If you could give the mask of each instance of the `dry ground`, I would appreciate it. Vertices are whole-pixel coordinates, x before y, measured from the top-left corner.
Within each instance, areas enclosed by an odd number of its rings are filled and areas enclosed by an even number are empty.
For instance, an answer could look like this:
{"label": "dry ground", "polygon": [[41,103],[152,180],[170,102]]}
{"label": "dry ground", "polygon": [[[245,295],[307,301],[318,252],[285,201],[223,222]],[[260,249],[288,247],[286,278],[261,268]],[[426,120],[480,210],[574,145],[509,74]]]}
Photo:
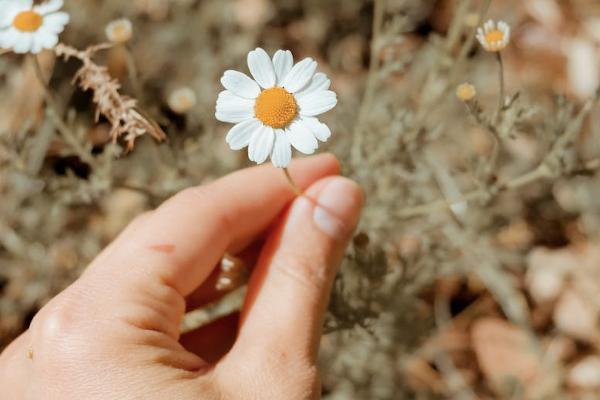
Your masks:
{"label": "dry ground", "polygon": [[[330,76],[341,102],[325,119],[335,134],[327,148],[341,159],[345,173],[363,184],[369,198],[359,232],[337,281],[324,336],[322,357],[324,394],[331,399],[462,398],[594,399],[600,389],[600,188],[596,171],[600,164],[600,112],[595,99],[600,76],[600,3],[594,0],[492,0],[448,0],[143,0],[65,1],[73,19],[61,41],[80,50],[104,42],[104,25],[118,16],[132,19],[135,38],[126,46],[100,51],[92,58],[122,84],[122,93],[135,98],[147,117],[157,122],[169,140],[159,144],[149,133],[138,137],[128,153],[126,140],[111,145],[109,118],[96,120],[92,94],[72,84],[80,62],[43,54],[42,65],[59,105],[52,111],[46,103],[29,59],[9,53],[0,56],[0,349],[23,330],[40,307],[79,275],[84,267],[132,218],[183,187],[208,181],[249,164],[243,154],[229,151],[223,140],[227,127],[213,119],[220,74],[227,68],[244,69],[245,54],[256,46],[291,49],[297,57],[313,56]],[[512,41],[503,54],[508,101],[498,114],[499,83],[497,58],[481,49],[472,36],[482,16],[506,20],[512,27]],[[185,116],[170,111],[166,100],[172,90],[185,85],[195,90],[199,103]],[[454,96],[457,84],[471,81],[479,92],[470,109]]]}

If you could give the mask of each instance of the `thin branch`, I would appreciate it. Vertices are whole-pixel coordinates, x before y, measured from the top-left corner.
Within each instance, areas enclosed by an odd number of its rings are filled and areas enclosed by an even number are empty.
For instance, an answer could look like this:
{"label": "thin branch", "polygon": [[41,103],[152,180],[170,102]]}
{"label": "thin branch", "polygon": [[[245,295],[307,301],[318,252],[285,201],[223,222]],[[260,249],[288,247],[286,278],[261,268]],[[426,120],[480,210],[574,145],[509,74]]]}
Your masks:
{"label": "thin branch", "polygon": [[298,196],[302,195],[302,191],[298,184],[297,184],[291,176],[289,171],[288,168],[283,168],[284,173],[286,178],[293,190],[296,195]]}
{"label": "thin branch", "polygon": [[505,86],[504,65],[503,60],[501,52],[496,52],[496,56],[498,64],[499,72],[499,96],[498,107],[495,120],[498,122],[504,109],[505,99]]}
{"label": "thin branch", "polygon": [[[457,368],[447,351],[443,349],[439,349],[436,353],[434,362],[444,377],[451,392],[453,398],[460,400],[476,400],[478,397],[469,386]],[[449,309],[448,299],[440,295],[436,295],[434,302],[434,317],[437,328],[441,332],[446,332],[452,328],[453,323]]]}
{"label": "thin branch", "polygon": [[401,209],[396,214],[397,218],[405,219],[429,214],[438,211],[446,209],[454,204],[484,199],[494,197],[499,193],[509,190],[515,190],[540,180],[585,171],[592,171],[600,168],[600,158],[593,159],[583,163],[583,167],[577,170],[568,170],[560,165],[560,156],[564,149],[570,145],[580,131],[583,123],[590,113],[600,94],[600,91],[596,96],[588,100],[563,133],[554,144],[549,152],[535,169],[524,174],[503,182],[500,182],[485,188],[476,189],[466,194],[461,198],[449,203],[445,199],[440,199],[423,205]]}
{"label": "thin branch", "polygon": [[370,48],[370,62],[367,80],[364,94],[359,111],[353,134],[353,138],[351,158],[354,165],[359,165],[363,157],[363,145],[364,129],[368,115],[372,107],[373,102],[378,79],[378,71],[380,67],[379,51],[380,41],[385,11],[385,0],[374,0],[373,35]]}
{"label": "thin branch", "polygon": [[136,62],[134,57],[132,48],[130,46],[124,45],[124,49],[126,57],[127,69],[128,73],[128,77],[131,83],[134,93],[136,97],[142,104],[144,103],[142,85],[140,79],[138,70]]}
{"label": "thin branch", "polygon": [[61,117],[60,109],[49,87],[38,60],[37,56],[33,55],[31,58],[33,62],[34,70],[39,83],[42,85],[47,105],[47,113],[50,118],[65,141],[79,157],[83,161],[91,165],[95,165],[95,161],[91,154],[81,144],[75,135],[66,123]]}

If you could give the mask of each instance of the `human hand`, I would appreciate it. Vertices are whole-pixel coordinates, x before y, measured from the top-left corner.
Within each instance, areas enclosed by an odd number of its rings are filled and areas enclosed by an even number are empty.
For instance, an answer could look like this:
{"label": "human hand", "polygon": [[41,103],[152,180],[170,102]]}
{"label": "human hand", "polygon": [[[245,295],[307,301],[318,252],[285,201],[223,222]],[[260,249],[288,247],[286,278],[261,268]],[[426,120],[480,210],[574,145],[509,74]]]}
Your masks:
{"label": "human hand", "polygon": [[[297,199],[280,171],[270,166],[243,170],[204,186],[184,190],[153,211],[138,217],[91,264],[80,278],[40,310],[31,323],[30,329],[13,342],[0,356],[0,386],[3,399],[304,399],[319,398],[320,388],[316,360],[322,322],[332,282],[360,213],[363,201],[361,191],[355,183],[337,176],[339,165],[331,155],[322,155],[298,161],[291,166],[291,173],[306,193]],[[266,238],[248,286],[247,296],[239,318],[227,317],[183,336],[178,329],[187,305],[193,299],[209,300],[215,291],[205,283],[224,253],[238,254],[266,233]]]}

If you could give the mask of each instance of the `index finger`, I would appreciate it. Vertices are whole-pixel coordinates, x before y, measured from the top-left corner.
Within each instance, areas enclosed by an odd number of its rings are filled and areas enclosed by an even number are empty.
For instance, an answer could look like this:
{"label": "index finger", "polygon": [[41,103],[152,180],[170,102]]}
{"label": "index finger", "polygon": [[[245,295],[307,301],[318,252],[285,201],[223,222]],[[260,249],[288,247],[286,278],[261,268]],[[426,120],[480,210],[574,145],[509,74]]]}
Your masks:
{"label": "index finger", "polygon": [[[118,242],[112,246],[110,253],[101,258],[90,267],[88,274],[107,274],[115,283],[150,280],[168,285],[185,297],[205,280],[226,251],[238,250],[267,228],[283,209],[295,196],[282,171],[271,166],[260,166],[239,171],[206,185],[186,189],[165,202],[130,231],[120,237]],[[334,155],[324,154],[292,162],[290,172],[300,187],[304,189],[323,177],[339,173],[339,165]]]}

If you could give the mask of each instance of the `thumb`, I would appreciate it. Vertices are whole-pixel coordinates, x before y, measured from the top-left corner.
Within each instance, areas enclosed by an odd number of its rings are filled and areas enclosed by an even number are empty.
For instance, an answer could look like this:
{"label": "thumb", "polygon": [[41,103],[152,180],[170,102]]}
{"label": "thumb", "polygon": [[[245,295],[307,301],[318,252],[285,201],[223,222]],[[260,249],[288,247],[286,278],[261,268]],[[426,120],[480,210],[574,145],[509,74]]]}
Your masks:
{"label": "thumb", "polygon": [[321,328],[333,280],[358,220],[363,203],[363,194],[358,185],[349,179],[338,177],[330,177],[321,180],[311,186],[304,195],[296,199],[285,216],[269,237],[259,260],[248,289],[248,294],[242,314],[242,323],[238,339],[232,353],[239,347],[247,355],[249,349],[267,354],[279,354],[283,352],[293,358],[300,357],[306,361],[313,362],[316,355],[321,334]]}

